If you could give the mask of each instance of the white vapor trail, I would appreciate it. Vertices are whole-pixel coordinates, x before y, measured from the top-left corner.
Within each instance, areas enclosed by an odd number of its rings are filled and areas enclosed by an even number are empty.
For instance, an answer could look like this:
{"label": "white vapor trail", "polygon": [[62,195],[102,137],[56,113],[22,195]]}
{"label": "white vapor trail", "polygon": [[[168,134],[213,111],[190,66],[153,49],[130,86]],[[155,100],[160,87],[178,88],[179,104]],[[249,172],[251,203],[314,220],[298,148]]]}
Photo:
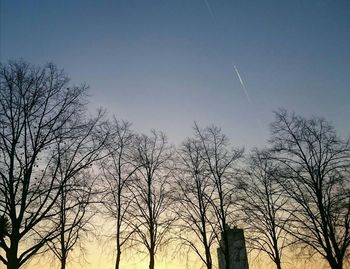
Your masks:
{"label": "white vapor trail", "polygon": [[210,14],[210,15],[215,22],[215,17],[212,9],[211,8],[209,3],[208,0],[204,0],[206,6]]}
{"label": "white vapor trail", "polygon": [[[232,64],[234,68],[236,74],[238,78],[244,92],[246,96],[248,102],[252,107],[253,105],[253,104],[247,89],[243,81],[239,71],[237,67],[233,64]],[[256,119],[258,126],[260,130],[261,131],[265,130],[264,129],[261,121],[258,116]]]}
{"label": "white vapor trail", "polygon": [[252,105],[252,101],[248,92],[245,85],[237,68],[234,64],[233,64],[234,69],[237,76],[239,80],[243,90],[249,103]]}

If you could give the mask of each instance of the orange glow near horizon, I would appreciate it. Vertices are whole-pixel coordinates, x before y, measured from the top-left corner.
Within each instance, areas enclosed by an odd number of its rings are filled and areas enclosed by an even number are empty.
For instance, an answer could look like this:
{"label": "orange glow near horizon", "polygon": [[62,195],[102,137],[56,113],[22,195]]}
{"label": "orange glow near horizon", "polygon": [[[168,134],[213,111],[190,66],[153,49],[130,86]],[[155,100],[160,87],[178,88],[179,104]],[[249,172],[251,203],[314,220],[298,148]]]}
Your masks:
{"label": "orange glow near horizon", "polygon": [[[115,255],[115,245],[112,237],[113,233],[113,222],[98,216],[93,221],[97,228],[98,234],[93,235],[82,238],[86,241],[84,255],[79,255],[80,251],[77,247],[71,254],[66,269],[114,269]],[[155,269],[205,269],[204,265],[196,255],[192,252],[188,252],[179,253],[179,251],[175,251],[175,243],[160,250],[156,256]],[[286,251],[282,259],[283,265],[282,269],[330,269],[327,261],[319,257],[307,258],[299,258],[293,253]],[[148,255],[144,253],[141,254],[130,248],[122,252],[120,269],[148,269],[149,265]],[[24,265],[23,268],[28,269],[59,269],[60,267],[56,259],[48,252],[31,260],[28,264]],[[248,253],[249,269],[275,269],[275,265],[265,254],[253,252],[254,253]],[[218,269],[216,247],[212,246],[213,269]],[[344,269],[349,267],[345,263]],[[105,236],[109,233],[109,237]],[[5,267],[0,266],[0,269]]]}
{"label": "orange glow near horizon", "polygon": [[[74,259],[68,263],[67,269],[114,269],[114,257],[112,244],[105,244],[95,241],[89,244],[86,248],[85,259],[79,259]],[[205,267],[203,265],[194,254],[185,255],[181,257],[176,256],[174,257],[173,253],[160,253],[156,259],[155,269],[201,269]],[[291,258],[287,260],[288,253],[285,257],[283,267],[285,269],[329,269],[327,262],[325,260],[318,258],[305,259]],[[125,251],[122,255],[122,260],[120,266],[121,269],[148,269],[148,259],[147,255],[140,255],[133,251]],[[262,254],[258,256],[255,254],[249,254],[249,269],[275,269],[274,264]],[[32,260],[29,264],[25,265],[24,268],[33,269],[50,269],[59,268],[59,264],[51,259],[53,258],[42,258]],[[213,251],[213,255],[214,265],[213,269],[217,269],[216,255],[216,251]]]}

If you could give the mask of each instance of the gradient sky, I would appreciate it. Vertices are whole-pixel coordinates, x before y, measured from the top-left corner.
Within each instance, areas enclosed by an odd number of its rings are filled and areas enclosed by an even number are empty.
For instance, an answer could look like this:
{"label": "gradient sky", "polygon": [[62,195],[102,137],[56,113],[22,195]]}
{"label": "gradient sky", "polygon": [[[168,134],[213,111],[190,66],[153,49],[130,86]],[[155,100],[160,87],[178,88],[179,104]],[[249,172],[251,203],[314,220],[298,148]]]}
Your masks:
{"label": "gradient sky", "polygon": [[[305,115],[321,115],[332,121],[343,136],[350,134],[349,116],[350,107],[350,1],[313,0],[241,1],[196,0],[156,1],[141,0],[109,1],[11,1],[1,0],[1,62],[20,57],[32,63],[41,64],[51,61],[66,71],[75,83],[87,82],[91,87],[91,108],[102,106],[119,118],[131,121],[137,130],[144,131],[154,128],[166,131],[172,143],[178,143],[192,132],[192,125],[195,120],[202,126],[213,123],[223,128],[234,144],[250,146],[263,144],[268,137],[268,125],[273,119],[272,111],[280,107]],[[232,65],[238,68],[252,102],[247,98]]]}
{"label": "gradient sky", "polygon": [[[259,0],[255,1],[249,0],[170,0],[154,1],[148,0],[96,1],[27,1],[1,0],[0,12],[0,58],[2,62],[20,58],[35,64],[44,64],[51,61],[66,71],[75,83],[87,82],[90,86],[91,110],[101,106],[119,118],[131,121],[136,130],[146,132],[153,127],[166,132],[171,142],[177,144],[185,137],[191,135],[193,122],[197,121],[203,126],[213,123],[221,127],[235,145],[250,147],[264,144],[268,137],[268,125],[273,119],[272,111],[282,107],[306,116],[315,115],[323,116],[332,121],[341,135],[346,136],[350,133],[350,1],[346,0]],[[247,97],[235,71],[234,65],[240,74],[250,97]]]}

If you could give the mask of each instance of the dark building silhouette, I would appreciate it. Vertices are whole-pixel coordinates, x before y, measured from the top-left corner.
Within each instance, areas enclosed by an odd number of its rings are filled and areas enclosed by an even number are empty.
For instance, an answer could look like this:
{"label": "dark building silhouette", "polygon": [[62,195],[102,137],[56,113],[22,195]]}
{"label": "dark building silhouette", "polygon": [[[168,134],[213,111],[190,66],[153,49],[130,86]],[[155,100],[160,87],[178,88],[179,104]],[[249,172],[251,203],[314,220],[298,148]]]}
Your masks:
{"label": "dark building silhouette", "polygon": [[[243,229],[234,228],[229,230],[228,231],[229,250],[230,254],[230,269],[249,269],[249,268],[246,249]],[[219,269],[225,269],[225,259],[221,248],[218,248],[218,253]],[[219,245],[223,245],[222,239],[221,238],[221,244]]]}

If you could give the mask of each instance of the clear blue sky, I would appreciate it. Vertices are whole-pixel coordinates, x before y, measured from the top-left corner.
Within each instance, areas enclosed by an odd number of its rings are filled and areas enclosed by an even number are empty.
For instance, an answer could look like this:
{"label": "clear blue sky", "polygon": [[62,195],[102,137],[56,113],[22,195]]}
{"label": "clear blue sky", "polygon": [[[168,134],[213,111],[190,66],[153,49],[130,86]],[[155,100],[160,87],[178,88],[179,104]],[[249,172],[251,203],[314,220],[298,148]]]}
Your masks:
{"label": "clear blue sky", "polygon": [[[12,1],[1,0],[1,62],[11,59],[22,58],[34,64],[43,64],[51,60],[65,70],[75,83],[86,82],[91,86],[91,108],[102,106],[117,117],[131,121],[137,130],[146,131],[152,128],[160,129],[166,132],[173,143],[177,143],[190,134],[194,119],[204,126],[213,123],[223,128],[234,144],[247,146],[260,145],[268,138],[268,123],[273,120],[272,111],[280,107],[305,115],[319,115],[331,120],[342,135],[349,135],[350,128],[350,1],[312,0],[256,0],[229,1],[217,0],[171,0],[153,1],[149,0],[101,1]],[[251,99],[248,99],[232,65],[237,67]]]}

